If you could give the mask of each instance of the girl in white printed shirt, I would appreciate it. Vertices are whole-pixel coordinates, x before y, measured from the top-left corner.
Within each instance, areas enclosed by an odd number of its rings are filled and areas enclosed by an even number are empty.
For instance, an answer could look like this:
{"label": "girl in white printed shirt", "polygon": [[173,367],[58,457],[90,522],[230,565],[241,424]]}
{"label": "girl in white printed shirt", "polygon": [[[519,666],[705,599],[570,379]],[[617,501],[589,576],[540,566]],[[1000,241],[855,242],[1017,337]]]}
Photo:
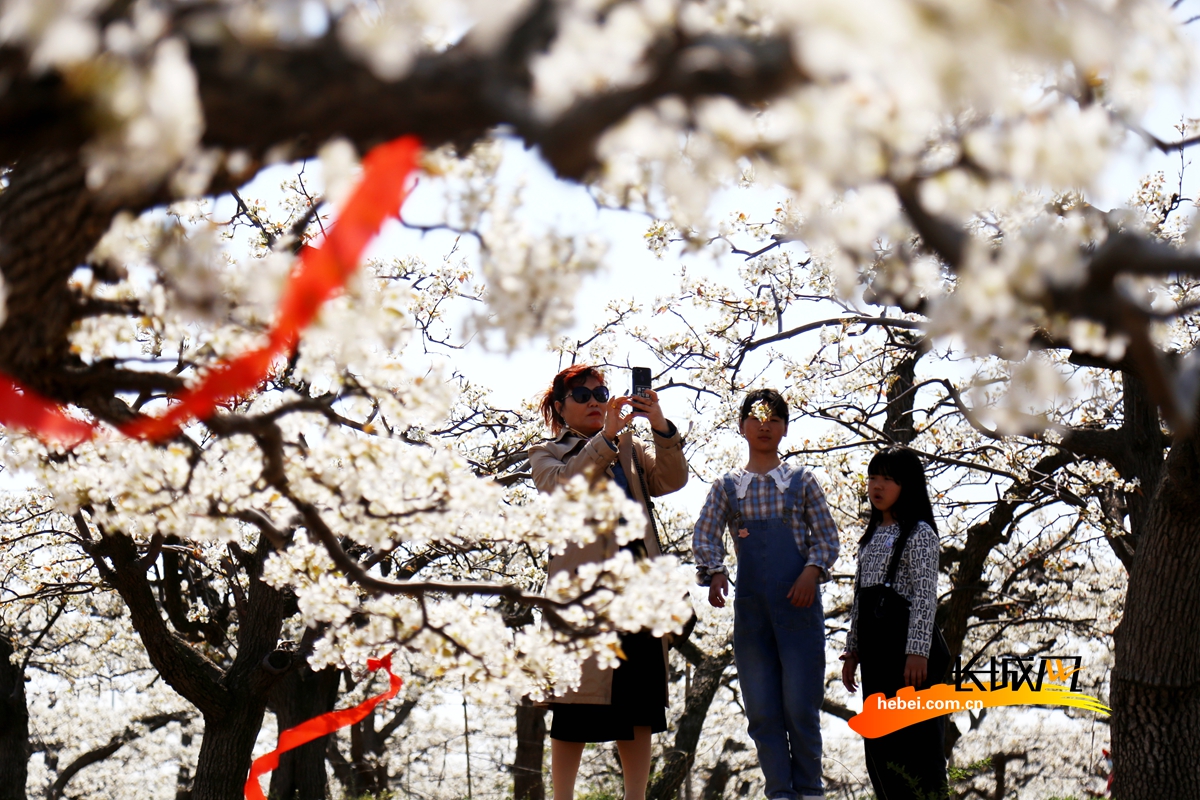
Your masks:
{"label": "girl in white printed shirt", "polygon": [[[855,668],[861,663],[864,698],[879,693],[891,698],[905,685],[921,690],[942,681],[950,656],[935,622],[939,544],[922,464],[916,454],[903,447],[890,447],[876,454],[868,466],[868,492],[873,511],[860,544],[854,596],[842,678],[848,691],[856,691]],[[868,772],[878,800],[929,800],[947,797],[947,779],[944,752],[944,717],[936,717],[874,739],[864,739]]]}

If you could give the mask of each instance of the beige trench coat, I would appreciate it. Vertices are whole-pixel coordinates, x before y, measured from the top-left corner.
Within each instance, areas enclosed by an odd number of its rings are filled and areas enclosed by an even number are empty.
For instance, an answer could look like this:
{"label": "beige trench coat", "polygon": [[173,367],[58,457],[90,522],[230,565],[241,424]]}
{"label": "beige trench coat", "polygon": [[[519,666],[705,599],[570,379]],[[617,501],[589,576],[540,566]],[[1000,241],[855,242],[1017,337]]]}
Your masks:
{"label": "beige trench coat", "polygon": [[[649,521],[650,513],[630,453],[636,448],[650,496],[661,496],[678,490],[686,484],[688,476],[687,464],[682,450],[682,438],[677,430],[669,438],[653,433],[654,447],[649,448],[634,439],[628,430],[617,438],[618,452],[613,452],[600,434],[594,435],[578,453],[565,460],[565,456],[579,441],[575,434],[565,431],[556,438],[530,447],[529,457],[534,484],[540,492],[551,492],[577,475],[603,470],[611,479],[613,462],[618,459],[628,479],[634,499],[641,504]],[[593,656],[583,664],[580,687],[555,699],[555,703],[610,704],[612,696],[612,671],[600,668]],[[548,569],[549,578],[563,570],[575,570],[580,564],[600,562],[615,555],[619,548],[613,535],[603,535],[587,545],[569,545],[565,552],[551,559]],[[643,538],[648,555],[652,558],[661,554],[658,542],[648,521]],[[663,641],[664,666],[667,662],[666,645]]]}

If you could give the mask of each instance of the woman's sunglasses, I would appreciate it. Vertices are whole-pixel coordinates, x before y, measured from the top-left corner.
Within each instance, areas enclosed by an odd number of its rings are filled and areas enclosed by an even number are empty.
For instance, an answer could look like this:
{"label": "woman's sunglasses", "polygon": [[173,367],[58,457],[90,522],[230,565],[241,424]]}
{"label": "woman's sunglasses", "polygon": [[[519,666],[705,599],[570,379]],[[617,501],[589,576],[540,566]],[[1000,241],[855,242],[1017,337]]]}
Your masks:
{"label": "woman's sunglasses", "polygon": [[570,397],[577,403],[582,404],[586,403],[592,398],[602,404],[608,401],[610,396],[609,390],[604,386],[598,386],[593,389],[590,389],[584,386],[576,386],[571,389],[569,393]]}

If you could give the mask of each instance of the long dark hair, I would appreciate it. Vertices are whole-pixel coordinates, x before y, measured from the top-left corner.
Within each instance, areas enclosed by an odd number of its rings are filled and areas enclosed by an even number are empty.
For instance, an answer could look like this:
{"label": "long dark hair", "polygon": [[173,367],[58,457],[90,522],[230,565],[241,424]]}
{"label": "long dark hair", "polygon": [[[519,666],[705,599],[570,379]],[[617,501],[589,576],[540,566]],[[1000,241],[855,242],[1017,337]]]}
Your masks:
{"label": "long dark hair", "polygon": [[[877,453],[870,461],[868,467],[868,476],[885,476],[901,486],[900,495],[890,511],[900,528],[902,537],[906,537],[919,522],[925,521],[936,534],[937,526],[934,519],[923,466],[917,455],[909,449],[898,446],[891,446]],[[860,547],[869,542],[882,521],[882,512],[873,506],[864,536],[859,541]]]}

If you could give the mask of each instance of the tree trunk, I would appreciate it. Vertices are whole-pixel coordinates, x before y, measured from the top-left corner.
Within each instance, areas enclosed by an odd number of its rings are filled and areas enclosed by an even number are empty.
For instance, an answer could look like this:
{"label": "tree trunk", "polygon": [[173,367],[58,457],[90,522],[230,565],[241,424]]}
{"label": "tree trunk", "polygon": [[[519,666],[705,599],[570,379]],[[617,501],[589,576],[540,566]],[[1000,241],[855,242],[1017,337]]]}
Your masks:
{"label": "tree trunk", "polygon": [[661,771],[651,785],[647,793],[648,800],[670,800],[677,796],[693,762],[696,749],[707,713],[720,684],[723,674],[733,661],[733,648],[721,648],[713,655],[705,655],[696,667],[692,684],[685,701],[685,708],[678,725],[674,746],[664,753]]}
{"label": "tree trunk", "polygon": [[543,777],[544,752],[547,729],[545,719],[547,708],[534,706],[526,700],[516,707],[516,728],[517,744],[513,766],[514,786],[513,794],[514,800],[545,800],[545,787]]}
{"label": "tree trunk", "polygon": [[1200,677],[1200,535],[1200,437],[1177,440],[1166,461],[1164,479],[1150,503],[1148,520],[1140,539],[1129,581],[1124,616],[1115,633],[1115,666],[1112,680],[1111,703],[1113,708],[1112,745],[1114,768],[1113,795],[1124,800],[1200,797]]}
{"label": "tree trunk", "polygon": [[[191,793],[192,800],[241,800],[253,750],[271,689],[291,665],[293,653],[276,649],[286,606],[282,594],[262,581],[262,565],[271,546],[261,539],[254,554],[233,548],[247,581],[246,599],[239,609],[236,656],[227,671],[220,668],[170,629],[163,617],[145,573],[149,565],[131,537],[111,531],[86,547],[101,577],[120,593],[130,612],[130,620],[160,676],[202,713],[205,725]],[[90,530],[80,511],[74,517],[82,535],[90,539]]]}
{"label": "tree trunk", "polygon": [[726,757],[729,754],[743,751],[747,748],[739,742],[731,738],[727,738],[724,744],[720,758],[711,771],[702,793],[701,800],[724,800],[726,788],[734,774]]}
{"label": "tree trunk", "polygon": [[1141,491],[1133,490],[1123,493],[1129,519],[1131,548],[1135,551],[1148,523],[1149,512],[1154,490],[1160,484],[1164,467],[1163,448],[1160,444],[1162,437],[1162,425],[1158,409],[1151,398],[1145,382],[1133,373],[1121,372],[1123,419],[1122,427],[1126,445],[1121,454],[1122,458],[1114,463],[1123,478],[1138,481]]}
{"label": "tree trunk", "polygon": [[380,727],[376,728],[376,710],[372,710],[359,722],[350,727],[350,757],[346,758],[340,751],[336,737],[327,738],[326,756],[347,797],[383,797],[388,791],[389,781],[388,762],[384,755],[388,741],[406,721],[418,702],[419,696],[411,695],[401,703],[394,716]]}
{"label": "tree trunk", "polygon": [[0,196],[0,246],[5,284],[8,289],[7,315],[0,338],[0,364],[3,370],[17,376],[41,392],[63,391],[61,385],[50,385],[44,380],[56,372],[45,367],[69,360],[69,343],[65,335],[73,320],[73,298],[66,280],[86,257],[109,226],[116,209],[100,204],[86,188],[85,171],[77,154],[65,153],[30,159],[11,169],[8,186]]}
{"label": "tree trunk", "polygon": [[261,726],[266,707],[265,699],[259,700],[244,696],[245,704],[239,704],[221,721],[206,719],[190,800],[244,800],[244,788],[251,764],[253,747]]}
{"label": "tree trunk", "polygon": [[29,740],[29,718],[26,704],[24,675],[17,665],[12,664],[10,659],[15,651],[6,637],[0,635],[0,800],[26,800],[27,765],[30,753]]}
{"label": "tree trunk", "polygon": [[376,757],[382,752],[384,742],[375,726],[376,710],[372,710],[364,719],[351,728],[351,794],[356,797],[363,796],[380,797],[387,788],[388,774],[385,763]]}
{"label": "tree trunk", "polygon": [[916,396],[914,388],[916,367],[920,359],[929,349],[927,338],[899,330],[895,335],[898,342],[911,348],[911,352],[895,362],[889,370],[886,382],[887,403],[883,432],[897,444],[910,446],[917,435],[912,417]]}
{"label": "tree trunk", "polygon": [[[330,668],[316,673],[306,663],[286,675],[271,691],[270,709],[275,713],[280,732],[332,710],[336,703],[340,672]],[[328,796],[325,756],[328,737],[322,737],[281,755],[279,766],[271,774],[269,796],[272,800],[325,800]]]}

